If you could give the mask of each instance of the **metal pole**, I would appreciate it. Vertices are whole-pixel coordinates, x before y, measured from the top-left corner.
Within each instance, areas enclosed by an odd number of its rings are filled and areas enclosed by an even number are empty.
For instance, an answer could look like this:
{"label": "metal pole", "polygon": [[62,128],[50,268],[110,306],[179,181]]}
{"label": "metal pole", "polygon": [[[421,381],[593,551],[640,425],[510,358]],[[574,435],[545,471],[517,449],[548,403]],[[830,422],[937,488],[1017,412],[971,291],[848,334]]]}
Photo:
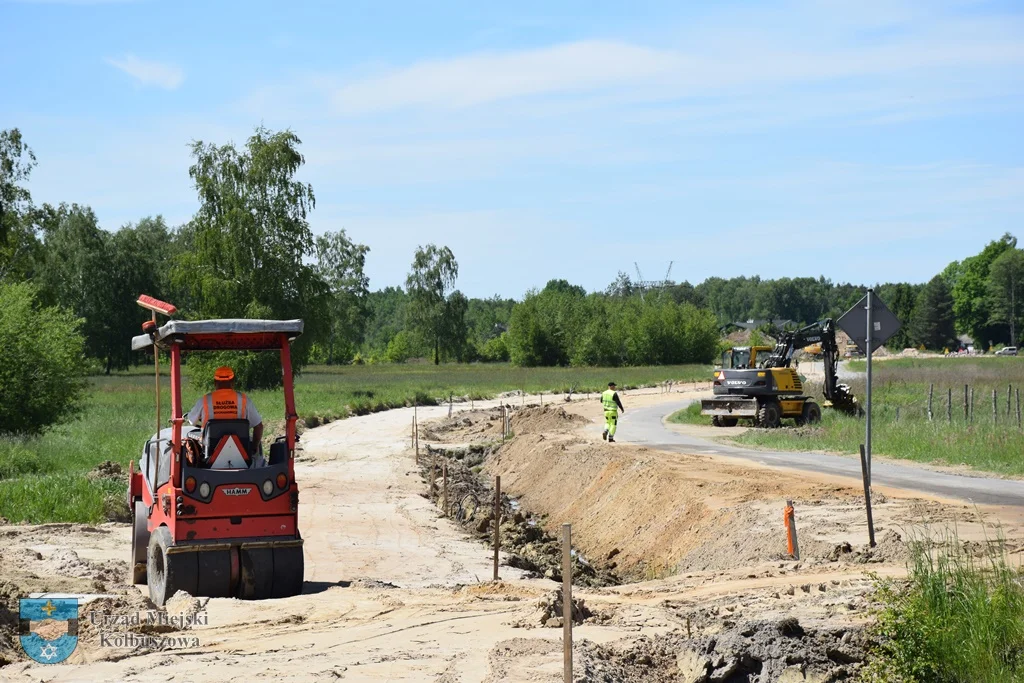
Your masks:
{"label": "metal pole", "polygon": [[501,510],[501,486],[500,475],[496,475],[495,480],[494,521],[494,539],[493,543],[494,547],[493,560],[493,581],[499,581],[499,560],[500,538]]}
{"label": "metal pole", "polygon": [[573,683],[572,638],[572,575],[571,552],[571,525],[567,523],[562,526],[563,534],[562,563],[563,585],[563,645],[564,683]]}
{"label": "metal pole", "polygon": [[[154,349],[155,384],[156,400],[156,451],[159,455],[159,442],[161,426],[161,402],[160,387],[159,364],[159,351],[154,337],[153,349]],[[157,321],[156,312],[152,311],[152,321],[155,325]]]}
{"label": "metal pole", "polygon": [[867,480],[869,488],[871,481],[871,446],[872,424],[872,348],[873,332],[872,307],[873,289],[867,289],[866,304],[866,404],[865,445],[867,468]]}
{"label": "metal pole", "polygon": [[867,465],[865,455],[865,448],[861,444],[860,454],[866,506],[870,548],[876,546],[873,522],[872,509],[869,485],[867,477]]}

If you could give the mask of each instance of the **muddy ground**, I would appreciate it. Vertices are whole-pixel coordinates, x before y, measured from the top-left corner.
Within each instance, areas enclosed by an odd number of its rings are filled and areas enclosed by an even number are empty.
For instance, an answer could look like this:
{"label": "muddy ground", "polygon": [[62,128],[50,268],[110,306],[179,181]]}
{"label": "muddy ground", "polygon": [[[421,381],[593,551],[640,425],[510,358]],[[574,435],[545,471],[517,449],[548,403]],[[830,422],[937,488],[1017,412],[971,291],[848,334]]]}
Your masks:
{"label": "muddy ground", "polygon": [[[578,580],[574,658],[577,681],[816,681],[849,679],[863,659],[873,577],[901,576],[907,537],[956,522],[961,539],[981,544],[986,534],[982,521],[1002,523],[1002,534],[1018,554],[1023,536],[1019,509],[980,509],[901,491],[884,490],[874,504],[880,547],[868,549],[858,484],[711,458],[673,454],[600,441],[600,404],[592,398],[567,404],[512,410],[513,438],[503,446],[494,401],[446,419],[448,407],[420,409],[422,454],[418,464],[411,450],[409,409],[337,421],[305,432],[297,473],[301,487],[300,524],[306,543],[306,582],[303,596],[255,603],[228,599],[196,601],[184,596],[169,609],[204,618],[160,635],[190,635],[198,639],[117,648],[101,645],[103,628],[83,618],[79,647],[67,664],[47,666],[26,661],[16,643],[16,598],[38,590],[105,594],[80,609],[82,613],[122,614],[151,608],[139,588],[124,584],[130,542],[127,524],[0,526],[0,659],[0,680],[226,680],[243,679],[388,681],[560,681],[562,660],[558,585],[549,558],[562,522],[572,522],[578,572],[593,571],[592,581]],[[451,455],[449,515],[458,517],[457,484],[479,499],[474,519],[446,519],[440,500],[428,496],[426,445],[436,448],[434,466]],[[491,488],[496,473],[502,477],[502,581],[490,582]],[[795,500],[802,555],[799,561],[787,557],[781,513],[787,498]],[[654,390],[626,395],[633,406],[680,398]]]}

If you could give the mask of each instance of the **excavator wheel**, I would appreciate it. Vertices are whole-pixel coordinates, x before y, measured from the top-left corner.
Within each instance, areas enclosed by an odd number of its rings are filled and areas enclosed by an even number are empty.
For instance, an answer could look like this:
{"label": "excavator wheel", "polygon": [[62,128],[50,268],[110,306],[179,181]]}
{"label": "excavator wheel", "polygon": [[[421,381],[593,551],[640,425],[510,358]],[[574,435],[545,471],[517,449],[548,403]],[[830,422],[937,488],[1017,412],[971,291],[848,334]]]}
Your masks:
{"label": "excavator wheel", "polygon": [[197,595],[198,577],[197,552],[189,552],[169,553],[172,543],[171,535],[167,527],[162,526],[152,532],[148,546],[147,577],[150,599],[160,608],[178,591],[183,590],[192,595]]}
{"label": "excavator wheel", "polygon": [[821,409],[814,401],[805,402],[799,424],[804,425],[813,425],[819,423],[821,420]]}
{"label": "excavator wheel", "polygon": [[712,417],[712,425],[718,427],[734,427],[738,422],[738,418],[720,416],[716,415]]}
{"label": "excavator wheel", "polygon": [[781,423],[781,409],[778,403],[774,401],[767,401],[761,405],[758,411],[757,418],[757,426],[765,428],[778,428]]}
{"label": "excavator wheel", "polygon": [[304,564],[303,549],[299,546],[273,548],[273,583],[271,597],[276,598],[290,597],[301,593],[303,585]]}
{"label": "excavator wheel", "polygon": [[133,526],[131,567],[133,584],[147,584],[147,559],[150,534],[148,527],[148,509],[142,501],[137,500],[133,503],[132,510]]}
{"label": "excavator wheel", "polygon": [[240,569],[239,598],[257,600],[270,598],[273,594],[274,568],[274,551],[270,548],[243,548],[239,550],[240,556]]}

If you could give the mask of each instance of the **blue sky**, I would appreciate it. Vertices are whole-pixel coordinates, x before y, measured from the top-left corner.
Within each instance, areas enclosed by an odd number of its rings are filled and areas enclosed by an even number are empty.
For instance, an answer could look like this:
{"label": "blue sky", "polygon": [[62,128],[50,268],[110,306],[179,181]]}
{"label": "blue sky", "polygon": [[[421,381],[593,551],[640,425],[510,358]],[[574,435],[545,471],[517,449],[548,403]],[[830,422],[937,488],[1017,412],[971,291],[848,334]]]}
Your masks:
{"label": "blue sky", "polygon": [[300,176],[313,184],[318,203],[310,221],[315,232],[342,229],[371,248],[367,265],[372,288],[403,283],[416,244],[450,245],[460,263],[459,287],[472,296],[516,296],[557,276],[598,290],[638,262],[647,278],[661,277],[671,260],[673,279],[697,282],[712,275],[823,275],[839,282],[923,281],[1007,231],[1024,237],[1024,7],[1014,2],[945,1],[641,2],[512,3],[10,2],[0,1],[3,35],[0,128],[19,127],[40,161],[30,185],[35,201],[91,204],[107,230],[158,213],[176,225],[189,219],[197,204],[188,176],[190,140],[241,143],[257,124],[297,131],[307,162]]}

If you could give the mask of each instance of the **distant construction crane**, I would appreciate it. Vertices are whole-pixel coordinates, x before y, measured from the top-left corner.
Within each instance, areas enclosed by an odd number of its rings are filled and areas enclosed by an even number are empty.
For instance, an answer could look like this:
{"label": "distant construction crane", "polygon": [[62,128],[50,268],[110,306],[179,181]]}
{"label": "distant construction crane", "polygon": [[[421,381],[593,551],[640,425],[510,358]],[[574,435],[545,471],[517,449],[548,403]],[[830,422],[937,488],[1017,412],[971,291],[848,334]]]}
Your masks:
{"label": "distant construction crane", "polygon": [[675,284],[670,280],[670,276],[674,261],[670,261],[663,280],[645,280],[639,267],[638,262],[633,262],[639,279],[635,283],[639,291],[642,302],[646,291],[656,291],[659,295],[666,289]]}

